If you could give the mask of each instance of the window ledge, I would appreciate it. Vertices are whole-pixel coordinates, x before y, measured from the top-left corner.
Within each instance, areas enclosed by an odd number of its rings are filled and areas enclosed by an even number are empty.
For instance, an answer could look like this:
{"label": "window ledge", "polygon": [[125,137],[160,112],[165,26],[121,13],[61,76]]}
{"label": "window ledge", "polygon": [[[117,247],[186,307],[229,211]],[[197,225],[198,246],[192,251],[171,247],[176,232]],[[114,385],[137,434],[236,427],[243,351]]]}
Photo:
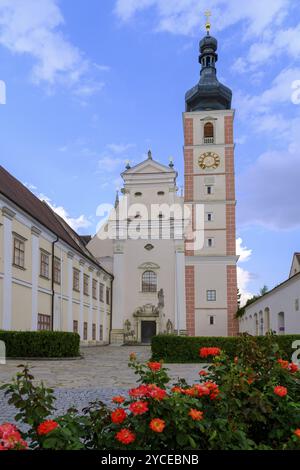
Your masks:
{"label": "window ledge", "polygon": [[12,266],[15,268],[22,270],[22,271],[26,271],[26,268],[13,263]]}

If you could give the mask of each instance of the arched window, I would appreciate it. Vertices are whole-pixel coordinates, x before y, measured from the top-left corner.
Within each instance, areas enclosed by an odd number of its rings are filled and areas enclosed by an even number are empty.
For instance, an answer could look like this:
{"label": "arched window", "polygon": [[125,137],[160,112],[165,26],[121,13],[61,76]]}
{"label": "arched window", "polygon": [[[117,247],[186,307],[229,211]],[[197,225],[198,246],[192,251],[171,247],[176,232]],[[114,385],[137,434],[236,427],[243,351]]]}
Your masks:
{"label": "arched window", "polygon": [[145,271],[142,276],[142,292],[156,292],[157,290],[157,276],[155,272],[151,271]]}
{"label": "arched window", "polygon": [[212,123],[211,122],[207,122],[204,126],[204,143],[214,143],[214,127]]}

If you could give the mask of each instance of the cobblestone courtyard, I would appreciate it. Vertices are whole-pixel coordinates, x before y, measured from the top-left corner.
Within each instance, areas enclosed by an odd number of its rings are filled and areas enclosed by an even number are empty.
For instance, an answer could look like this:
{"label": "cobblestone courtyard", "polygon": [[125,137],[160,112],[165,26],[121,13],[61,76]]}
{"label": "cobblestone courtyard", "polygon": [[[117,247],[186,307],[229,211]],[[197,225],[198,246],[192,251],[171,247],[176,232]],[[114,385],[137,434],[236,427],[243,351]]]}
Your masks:
{"label": "cobblestone courtyard", "polygon": [[[89,402],[100,399],[108,403],[113,395],[125,392],[136,385],[136,377],[131,369],[127,367],[129,354],[134,351],[140,361],[147,361],[150,356],[150,347],[125,347],[108,346],[102,347],[82,348],[83,359],[67,361],[27,361],[36,381],[43,381],[46,385],[55,389],[57,400],[56,405],[57,413],[64,413],[71,405],[81,409],[86,406]],[[197,379],[200,368],[199,364],[167,364],[171,378],[175,380],[181,376],[191,383]],[[25,361],[8,360],[6,365],[0,365],[0,384],[8,383],[18,370],[17,366]],[[0,423],[12,419],[15,414],[15,409],[7,404],[4,394],[0,390]]]}

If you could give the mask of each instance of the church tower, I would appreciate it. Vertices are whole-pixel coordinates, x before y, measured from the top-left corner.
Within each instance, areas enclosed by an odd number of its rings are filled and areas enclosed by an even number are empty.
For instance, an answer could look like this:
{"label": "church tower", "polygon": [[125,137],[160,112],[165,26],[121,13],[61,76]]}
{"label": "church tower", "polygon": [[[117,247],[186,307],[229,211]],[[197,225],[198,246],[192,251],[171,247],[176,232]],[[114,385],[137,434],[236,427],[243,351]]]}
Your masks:
{"label": "church tower", "polygon": [[238,324],[235,318],[237,307],[236,242],[234,153],[233,128],[234,111],[231,107],[232,91],[218,81],[216,72],[217,52],[217,40],[210,35],[210,22],[206,22],[207,35],[200,41],[199,62],[201,66],[200,79],[199,83],[185,94],[186,109],[183,115],[184,133],[185,193],[185,203],[192,205],[195,216],[196,205],[202,205],[204,209],[204,246],[200,249],[185,248],[186,313],[187,329],[188,335],[205,336],[232,336],[238,333]]}

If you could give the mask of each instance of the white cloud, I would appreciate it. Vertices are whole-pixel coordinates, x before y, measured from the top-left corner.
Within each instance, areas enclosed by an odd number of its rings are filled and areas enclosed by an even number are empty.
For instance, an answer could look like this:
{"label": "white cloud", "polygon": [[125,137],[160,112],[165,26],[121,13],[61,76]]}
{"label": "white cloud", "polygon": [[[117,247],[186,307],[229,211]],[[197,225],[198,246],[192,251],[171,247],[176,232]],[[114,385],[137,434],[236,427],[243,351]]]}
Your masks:
{"label": "white cloud", "polygon": [[121,143],[117,144],[115,143],[111,143],[113,144],[108,144],[106,147],[114,153],[118,154],[122,154],[128,150],[135,147],[135,144],[125,144]]}
{"label": "white cloud", "polygon": [[[203,6],[203,11],[209,6],[213,13],[213,19],[212,21],[214,30],[218,31],[234,25],[240,21],[244,22],[244,34],[245,38],[253,36],[256,37],[262,35],[269,27],[276,27],[283,22],[290,0],[251,0],[251,2],[243,2],[242,7],[240,0],[210,0],[209,5]],[[115,14],[123,21],[128,21],[133,19],[137,13],[151,7],[155,9],[157,16],[155,23],[157,31],[165,31],[176,34],[183,34],[190,35],[198,32],[202,21],[204,22],[203,15],[201,15],[201,4],[199,9],[199,0],[116,0]]]}
{"label": "white cloud", "polygon": [[244,120],[256,132],[272,132],[273,137],[277,139],[283,137],[289,140],[292,139],[291,131],[293,119],[290,115],[288,118],[284,115],[284,105],[288,105],[292,104],[292,96],[293,92],[292,85],[300,76],[300,67],[284,68],[274,79],[271,83],[269,88],[258,95],[248,95],[240,91],[236,93],[234,98],[237,111],[239,118]]}
{"label": "white cloud", "polygon": [[[237,278],[239,291],[241,295],[241,306],[243,306],[249,298],[250,298],[254,295],[248,290],[248,285],[251,280],[251,273],[245,269],[237,265]],[[239,237],[236,241],[236,250],[239,257],[239,263],[243,263],[248,261],[252,254],[252,250],[247,248],[248,247],[243,246],[243,240]]]}
{"label": "white cloud", "polygon": [[252,254],[252,250],[247,248],[247,247],[242,246],[243,241],[242,238],[239,237],[236,241],[236,250],[237,254],[239,257],[239,262],[245,262],[249,260]]}
{"label": "white cloud", "polygon": [[270,28],[268,35],[264,36],[258,41],[252,44],[246,57],[239,57],[234,63],[232,69],[239,73],[249,73],[249,71],[253,71],[259,67],[262,66],[266,67],[266,64],[270,62],[273,58],[277,59],[282,56],[291,58],[292,59],[298,59],[300,56],[300,23],[293,27],[286,29],[276,27]]}
{"label": "white cloud", "polygon": [[107,172],[112,173],[119,169],[120,169],[121,165],[124,164],[124,159],[118,158],[114,157],[116,156],[104,155],[106,156],[102,156],[98,162],[99,169],[103,171],[103,172]]}
{"label": "white cloud", "polygon": [[92,72],[92,66],[81,51],[67,39],[62,30],[64,26],[64,18],[56,0],[11,0],[0,0],[0,44],[15,54],[29,55],[35,60],[31,73],[32,81],[36,84],[43,83],[53,88],[56,84],[62,84],[69,87],[75,87],[78,93],[91,94],[99,91],[101,82],[96,86],[97,79],[93,85],[93,90],[89,82],[89,76]]}
{"label": "white cloud", "polygon": [[71,217],[66,209],[62,206],[56,206],[49,197],[43,194],[38,192],[38,188],[30,183],[23,183],[26,187],[38,197],[41,201],[45,201],[51,208],[51,209],[67,222],[76,232],[80,229],[89,228],[92,224],[84,214],[83,214],[76,218]]}
{"label": "white cloud", "polygon": [[51,208],[55,213],[56,213],[63,219],[77,232],[78,230],[87,228],[91,226],[92,224],[85,215],[81,215],[76,218],[70,217],[70,216],[67,210],[62,206],[57,206],[52,202],[50,198],[42,194],[37,195],[41,200],[46,202]]}
{"label": "white cloud", "polygon": [[252,298],[253,294],[252,293],[248,291],[247,287],[249,283],[251,280],[251,275],[248,271],[244,269],[239,266],[237,266],[237,279],[239,291],[241,295],[241,299],[240,300],[241,306],[245,305],[248,299]]}
{"label": "white cloud", "polygon": [[[239,192],[238,218],[240,223],[250,225],[260,225],[269,229],[280,229],[282,230],[300,228],[300,208],[298,198],[296,197],[298,185],[300,180],[300,155],[299,150],[300,136],[297,141],[296,138],[286,151],[273,151],[265,152],[240,175],[237,181]],[[299,130],[300,120],[294,126]]]}

